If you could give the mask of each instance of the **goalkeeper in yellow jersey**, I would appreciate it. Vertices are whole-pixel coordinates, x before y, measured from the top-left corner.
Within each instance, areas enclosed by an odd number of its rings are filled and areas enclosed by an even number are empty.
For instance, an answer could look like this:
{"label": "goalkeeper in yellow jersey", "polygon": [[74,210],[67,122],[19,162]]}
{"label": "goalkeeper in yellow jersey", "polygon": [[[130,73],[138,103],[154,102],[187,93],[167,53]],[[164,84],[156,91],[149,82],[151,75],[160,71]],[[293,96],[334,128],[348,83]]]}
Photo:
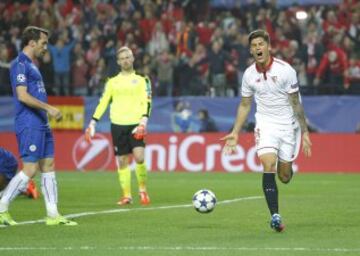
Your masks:
{"label": "goalkeeper in yellow jersey", "polygon": [[150,79],[136,73],[133,67],[134,57],[132,51],[127,47],[121,47],[117,53],[117,61],[121,68],[121,72],[107,81],[103,94],[86,131],[86,137],[89,142],[94,135],[97,121],[101,118],[110,104],[110,111],[111,131],[120,184],[124,195],[118,200],[118,205],[126,205],[132,203],[131,185],[131,172],[129,166],[129,156],[132,154],[136,163],[136,175],[139,187],[140,203],[143,205],[147,205],[151,202],[146,189],[147,173],[147,169],[144,162],[144,157],[145,145],[144,138],[146,134],[147,123],[151,108],[151,84]]}

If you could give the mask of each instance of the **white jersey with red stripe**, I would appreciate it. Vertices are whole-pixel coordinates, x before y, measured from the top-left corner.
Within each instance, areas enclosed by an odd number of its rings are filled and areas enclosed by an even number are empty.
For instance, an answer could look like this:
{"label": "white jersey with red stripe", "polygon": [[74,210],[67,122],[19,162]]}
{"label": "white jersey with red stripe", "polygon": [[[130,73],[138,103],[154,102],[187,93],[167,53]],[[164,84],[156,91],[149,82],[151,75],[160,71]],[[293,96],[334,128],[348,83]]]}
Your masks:
{"label": "white jersey with red stripe", "polygon": [[261,70],[255,63],[247,68],[243,76],[241,93],[243,97],[249,97],[254,96],[257,107],[255,116],[257,124],[261,123],[265,123],[268,125],[286,125],[293,126],[298,123],[295,116],[291,105],[289,101],[289,94],[299,91],[299,87],[296,72],[288,63],[276,58],[271,58],[271,62],[265,69]]}

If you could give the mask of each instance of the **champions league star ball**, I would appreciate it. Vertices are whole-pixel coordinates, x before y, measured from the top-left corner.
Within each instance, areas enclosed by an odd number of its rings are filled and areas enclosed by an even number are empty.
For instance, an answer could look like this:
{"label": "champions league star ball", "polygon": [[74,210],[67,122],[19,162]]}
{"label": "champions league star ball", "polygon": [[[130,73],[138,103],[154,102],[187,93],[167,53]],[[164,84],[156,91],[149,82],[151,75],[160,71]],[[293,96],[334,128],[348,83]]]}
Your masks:
{"label": "champions league star ball", "polygon": [[199,212],[200,213],[208,213],[212,212],[215,207],[217,201],[214,193],[211,191],[207,189],[201,189],[195,193],[192,200],[195,210]]}

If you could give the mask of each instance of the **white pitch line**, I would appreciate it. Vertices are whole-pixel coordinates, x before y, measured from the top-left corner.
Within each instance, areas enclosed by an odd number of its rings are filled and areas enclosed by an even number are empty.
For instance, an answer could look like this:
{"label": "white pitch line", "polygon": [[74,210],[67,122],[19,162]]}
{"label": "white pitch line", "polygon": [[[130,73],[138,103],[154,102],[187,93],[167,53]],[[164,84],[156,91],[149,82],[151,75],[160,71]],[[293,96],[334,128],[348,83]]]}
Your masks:
{"label": "white pitch line", "polygon": [[82,246],[80,247],[0,247],[0,251],[26,251],[30,250],[37,251],[59,250],[66,251],[93,251],[97,250],[104,251],[286,251],[295,252],[299,251],[310,252],[324,252],[341,253],[360,252],[360,248],[316,248],[296,247],[292,248],[288,247],[248,247],[208,247],[176,246],[170,247],[162,246],[158,247],[150,246],[131,246],[109,247]]}
{"label": "white pitch line", "polygon": [[[109,214],[122,212],[137,211],[163,210],[169,209],[184,208],[193,207],[192,204],[185,204],[183,205],[176,205],[164,206],[152,207],[134,208],[130,208],[114,209],[98,211],[94,211],[78,213],[70,214],[64,216],[72,219],[86,216],[97,215]],[[228,200],[218,201],[217,204],[228,204],[237,202],[242,201],[260,199],[264,197],[262,196],[251,196],[249,197],[237,198]],[[41,223],[45,222],[44,218],[38,220],[33,220],[20,222],[19,221],[17,226],[19,225],[23,225]],[[0,225],[0,227],[6,227],[8,226]]]}

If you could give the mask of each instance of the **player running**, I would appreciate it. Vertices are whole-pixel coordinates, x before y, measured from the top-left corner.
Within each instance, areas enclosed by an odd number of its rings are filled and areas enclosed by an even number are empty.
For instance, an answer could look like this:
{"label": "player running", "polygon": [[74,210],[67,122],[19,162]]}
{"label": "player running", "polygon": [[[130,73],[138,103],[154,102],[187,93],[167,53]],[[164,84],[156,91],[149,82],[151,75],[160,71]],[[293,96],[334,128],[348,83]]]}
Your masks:
{"label": "player running", "polygon": [[253,96],[258,107],[255,115],[256,121],[255,134],[255,139],[257,152],[264,170],[262,184],[267,204],[271,214],[271,227],[280,233],[285,227],[280,216],[278,206],[278,191],[275,179],[276,172],[281,182],[288,183],[291,179],[293,174],[292,163],[296,158],[298,154],[302,135],[302,146],[305,156],[311,156],[311,143],[303,109],[300,100],[299,87],[295,70],[287,63],[279,59],[272,57],[270,53],[270,39],[268,33],[262,30],[255,30],[249,34],[249,39],[250,51],[256,62],[248,67],[243,75],[241,95],[242,93],[242,99],[239,105],[236,120],[233,129],[231,133],[221,139],[225,141],[224,152],[229,155],[236,150],[238,139],[238,134],[247,118],[251,107]]}

